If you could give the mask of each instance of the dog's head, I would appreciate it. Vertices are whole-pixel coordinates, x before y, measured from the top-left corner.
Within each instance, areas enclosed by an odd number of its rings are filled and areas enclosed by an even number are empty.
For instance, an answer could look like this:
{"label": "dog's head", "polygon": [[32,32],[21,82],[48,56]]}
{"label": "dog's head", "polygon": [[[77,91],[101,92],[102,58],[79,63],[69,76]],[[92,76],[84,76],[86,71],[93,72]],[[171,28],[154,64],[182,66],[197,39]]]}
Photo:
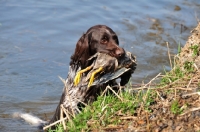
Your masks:
{"label": "dog's head", "polygon": [[75,51],[71,58],[72,59],[70,64],[75,63],[81,65],[81,68],[85,68],[87,59],[93,55],[98,52],[109,54],[109,55],[118,58],[116,59],[123,57],[125,53],[124,49],[120,47],[119,48],[119,43],[118,38],[115,32],[110,28],[104,25],[97,25],[92,27],[84,34],[82,36],[77,43]]}

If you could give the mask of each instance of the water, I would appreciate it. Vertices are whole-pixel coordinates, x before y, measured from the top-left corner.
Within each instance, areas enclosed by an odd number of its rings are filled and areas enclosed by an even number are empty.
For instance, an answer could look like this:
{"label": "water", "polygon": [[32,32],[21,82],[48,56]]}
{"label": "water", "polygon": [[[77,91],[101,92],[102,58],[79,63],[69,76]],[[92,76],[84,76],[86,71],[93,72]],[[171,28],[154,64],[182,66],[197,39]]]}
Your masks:
{"label": "water", "polygon": [[0,81],[0,131],[18,131],[22,132],[33,131],[37,129],[21,120],[12,119],[12,113],[17,111],[31,113],[45,119],[51,118],[60,98],[64,86],[58,77],[66,78],[70,59],[75,47],[76,43],[82,34],[90,27],[97,24],[105,24],[110,27],[118,34],[121,46],[137,56],[138,65],[137,69],[132,78],[132,82],[135,84],[141,83],[142,81],[146,82],[163,70],[163,65],[168,70],[170,69],[168,56],[167,52],[166,41],[169,42],[170,51],[172,55],[177,53],[178,43],[184,45],[191,29],[195,27],[197,23],[197,19],[200,19],[200,1],[196,0],[156,0],[152,1],[146,0],[128,1],[124,2],[119,0],[114,2],[104,0],[100,1],[85,0],[79,1],[72,1],[60,0],[56,1],[50,0],[34,0],[30,1],[24,0],[1,0],[0,5]]}

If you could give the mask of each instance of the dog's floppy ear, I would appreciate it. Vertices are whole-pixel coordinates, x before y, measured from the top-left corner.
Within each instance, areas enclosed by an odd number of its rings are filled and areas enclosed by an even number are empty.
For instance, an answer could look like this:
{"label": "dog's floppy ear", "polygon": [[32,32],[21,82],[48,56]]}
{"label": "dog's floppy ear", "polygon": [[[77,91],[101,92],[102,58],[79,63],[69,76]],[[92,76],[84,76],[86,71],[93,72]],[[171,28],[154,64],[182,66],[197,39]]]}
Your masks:
{"label": "dog's floppy ear", "polygon": [[86,61],[90,56],[90,50],[89,43],[88,39],[89,39],[87,34],[83,34],[81,38],[78,41],[76,45],[75,51],[73,55],[71,56],[71,60],[70,65],[74,64],[77,65],[81,66],[81,69],[85,68]]}

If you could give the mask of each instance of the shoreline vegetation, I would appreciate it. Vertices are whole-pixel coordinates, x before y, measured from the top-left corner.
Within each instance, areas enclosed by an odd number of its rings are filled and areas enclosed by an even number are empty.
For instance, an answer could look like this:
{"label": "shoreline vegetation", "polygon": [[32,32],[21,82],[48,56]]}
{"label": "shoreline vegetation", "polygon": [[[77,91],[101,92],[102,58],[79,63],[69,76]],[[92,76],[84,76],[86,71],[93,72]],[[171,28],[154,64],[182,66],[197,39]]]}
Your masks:
{"label": "shoreline vegetation", "polygon": [[[171,72],[164,71],[164,74],[159,73],[151,80],[147,83],[139,86],[128,83],[125,90],[121,90],[117,93],[108,86],[99,96],[97,100],[90,105],[82,104],[86,106],[77,116],[72,115],[65,118],[61,118],[61,120],[55,123],[57,126],[56,130],[49,129],[49,126],[45,127],[49,132],[60,132],[64,131],[75,132],[84,132],[89,131],[100,132],[98,131],[127,132],[131,131],[134,132],[183,132],[200,132],[200,23],[198,23],[197,27],[192,30],[187,42],[182,49],[179,45],[178,54],[172,57],[168,49],[169,60],[171,68]],[[169,45],[168,42],[166,44],[169,49]],[[67,113],[63,108],[63,112]]]}

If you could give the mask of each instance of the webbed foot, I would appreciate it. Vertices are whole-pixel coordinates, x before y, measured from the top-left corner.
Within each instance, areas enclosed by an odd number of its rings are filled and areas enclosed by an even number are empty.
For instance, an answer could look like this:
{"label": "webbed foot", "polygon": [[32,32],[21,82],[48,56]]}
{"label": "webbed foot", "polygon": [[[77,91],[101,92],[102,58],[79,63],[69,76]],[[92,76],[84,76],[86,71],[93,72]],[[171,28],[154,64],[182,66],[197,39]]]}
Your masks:
{"label": "webbed foot", "polygon": [[74,85],[77,86],[80,81],[81,77],[81,76],[84,72],[89,71],[92,67],[93,66],[89,66],[84,69],[79,71],[78,71],[74,79]]}
{"label": "webbed foot", "polygon": [[93,74],[91,75],[90,80],[88,84],[88,88],[91,86],[94,81],[95,75],[100,72],[103,71],[103,67],[101,67],[98,69],[91,73]]}

